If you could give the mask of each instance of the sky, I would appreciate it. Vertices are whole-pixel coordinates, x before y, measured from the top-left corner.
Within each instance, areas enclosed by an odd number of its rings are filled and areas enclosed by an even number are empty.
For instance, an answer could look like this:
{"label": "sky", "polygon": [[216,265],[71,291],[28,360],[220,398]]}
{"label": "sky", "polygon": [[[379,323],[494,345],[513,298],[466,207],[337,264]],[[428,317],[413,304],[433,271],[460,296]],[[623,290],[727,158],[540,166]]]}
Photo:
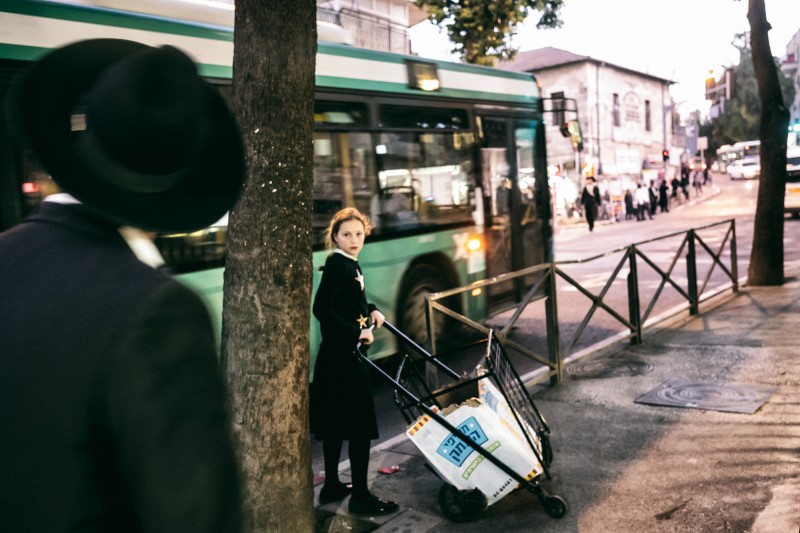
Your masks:
{"label": "sky", "polygon": [[[681,114],[685,116],[695,109],[706,115],[709,105],[704,98],[704,82],[710,68],[714,70],[714,77],[718,79],[725,67],[738,64],[738,52],[732,44],[735,34],[749,31],[746,0],[564,0],[561,16],[564,23],[561,29],[538,30],[535,25],[538,20],[535,11],[521,28],[513,42],[522,51],[551,46],[671,80],[676,82],[671,88],[671,94]],[[769,31],[772,56],[785,57],[787,44],[800,28],[800,2],[796,0],[765,0],[767,18],[773,28]],[[446,52],[452,48],[445,35],[430,23],[424,22],[411,29],[412,51],[423,57],[456,60]]]}

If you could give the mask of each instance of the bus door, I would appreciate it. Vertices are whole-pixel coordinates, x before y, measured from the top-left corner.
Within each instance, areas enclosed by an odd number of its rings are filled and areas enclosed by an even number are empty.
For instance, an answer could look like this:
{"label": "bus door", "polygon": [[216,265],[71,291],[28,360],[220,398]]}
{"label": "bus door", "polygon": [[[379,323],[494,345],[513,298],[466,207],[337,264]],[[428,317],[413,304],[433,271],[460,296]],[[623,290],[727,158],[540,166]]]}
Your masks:
{"label": "bus door", "polygon": [[[485,230],[488,277],[523,269],[550,260],[546,252],[548,243],[543,242],[543,218],[540,213],[547,194],[547,184],[535,170],[535,121],[497,117],[481,117],[481,163],[482,187],[484,191]],[[496,308],[506,303],[519,302],[524,295],[525,288],[534,280],[520,280],[491,285],[488,293],[490,306]]]}

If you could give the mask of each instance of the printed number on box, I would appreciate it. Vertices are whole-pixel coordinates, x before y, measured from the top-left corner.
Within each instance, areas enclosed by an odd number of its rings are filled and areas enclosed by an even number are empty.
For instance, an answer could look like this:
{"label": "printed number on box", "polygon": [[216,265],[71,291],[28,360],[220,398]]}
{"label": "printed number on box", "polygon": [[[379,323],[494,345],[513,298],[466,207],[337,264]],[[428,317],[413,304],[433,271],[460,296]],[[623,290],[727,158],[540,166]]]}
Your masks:
{"label": "printed number on box", "polygon": [[[467,457],[472,453],[473,449],[456,434],[450,433],[441,443],[437,449],[437,453],[458,467],[462,466]],[[486,442],[488,438],[475,417],[470,417],[465,420],[457,427],[462,433],[467,435],[474,443],[481,445]]]}

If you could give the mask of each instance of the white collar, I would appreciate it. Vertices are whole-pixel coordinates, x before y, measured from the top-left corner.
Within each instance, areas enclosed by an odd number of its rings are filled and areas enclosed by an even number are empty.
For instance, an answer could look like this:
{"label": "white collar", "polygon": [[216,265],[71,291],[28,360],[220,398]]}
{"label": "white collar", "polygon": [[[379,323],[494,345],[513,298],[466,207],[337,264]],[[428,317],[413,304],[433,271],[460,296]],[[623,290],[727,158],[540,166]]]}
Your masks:
{"label": "white collar", "polygon": [[56,193],[48,196],[42,201],[46,202],[50,202],[62,204],[80,204],[81,202],[71,195],[67,193]]}
{"label": "white collar", "polygon": [[350,259],[354,261],[358,261],[357,257],[351,255],[339,248],[336,248],[332,251],[335,253],[339,253]]}

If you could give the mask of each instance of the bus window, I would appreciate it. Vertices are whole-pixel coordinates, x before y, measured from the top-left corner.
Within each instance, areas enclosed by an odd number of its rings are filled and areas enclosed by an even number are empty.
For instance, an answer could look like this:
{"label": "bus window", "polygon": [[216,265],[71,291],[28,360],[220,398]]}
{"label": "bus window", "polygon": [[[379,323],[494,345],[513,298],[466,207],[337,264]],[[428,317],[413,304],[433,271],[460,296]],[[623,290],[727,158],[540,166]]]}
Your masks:
{"label": "bus window", "polygon": [[379,191],[373,202],[370,212],[378,230],[383,232],[413,226],[472,222],[471,189],[472,155],[473,135],[469,133],[409,133],[380,133],[377,149],[380,165],[378,176]]}
{"label": "bus window", "polygon": [[521,127],[518,124],[515,128],[515,136],[517,152],[517,167],[519,175],[519,184],[521,196],[521,201],[523,208],[522,223],[525,224],[534,219],[536,215],[536,180],[534,164],[534,130],[529,124]]}
{"label": "bus window", "polygon": [[363,103],[331,101],[315,101],[314,118],[316,125],[339,125],[366,126],[368,123],[367,105]]}
{"label": "bus window", "polygon": [[221,219],[210,226],[190,233],[158,234],[154,241],[167,266],[176,274],[208,269],[224,266],[228,221],[227,212]]}
{"label": "bus window", "polygon": [[448,130],[469,130],[467,110],[455,108],[447,108],[443,109],[427,107],[393,106],[382,106],[380,113],[380,127],[387,128],[402,128]]}
{"label": "bus window", "polygon": [[316,131],[314,135],[313,227],[315,248],[323,245],[323,233],[333,214],[345,207],[354,207],[365,213],[369,213],[372,199],[375,193],[374,162],[372,155],[372,144],[370,134],[361,132],[343,133],[339,132]]}

